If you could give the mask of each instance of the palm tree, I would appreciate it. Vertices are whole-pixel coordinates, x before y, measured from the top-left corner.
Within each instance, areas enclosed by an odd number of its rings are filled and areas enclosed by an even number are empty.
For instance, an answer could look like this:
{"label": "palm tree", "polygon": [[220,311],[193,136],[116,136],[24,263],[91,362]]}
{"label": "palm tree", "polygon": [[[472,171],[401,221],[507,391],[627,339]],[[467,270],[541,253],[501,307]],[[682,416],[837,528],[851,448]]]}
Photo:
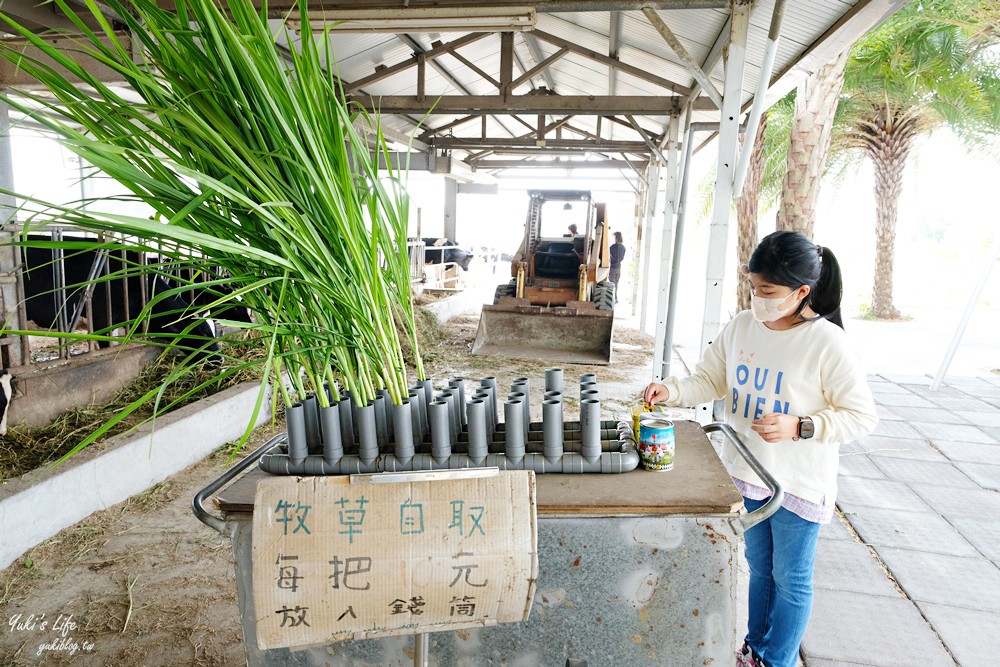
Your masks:
{"label": "palm tree", "polygon": [[788,135],[787,150],[787,165],[781,187],[781,204],[777,214],[776,227],[780,230],[798,231],[812,238],[816,215],[816,207],[833,128],[833,118],[844,80],[844,71],[850,51],[846,49],[839,56],[804,80],[794,92],[794,114]]}
{"label": "palm tree", "polygon": [[[768,120],[768,112],[763,112],[751,149],[752,153],[743,189],[736,200],[737,224],[737,247],[738,265],[742,267],[748,263],[753,250],[757,244],[758,230],[757,224],[761,185],[766,165],[765,154],[765,142]],[[750,309],[750,296],[749,289],[745,282],[738,277],[737,298],[737,311]],[[740,135],[740,142],[745,145],[747,139],[746,135]]]}
{"label": "palm tree", "polygon": [[1000,127],[1000,58],[990,47],[1000,42],[1000,8],[994,0],[925,0],[908,4],[873,32],[862,38],[852,49],[845,71],[845,81],[836,121],[834,151],[860,152],[873,163],[875,177],[876,221],[876,258],[871,311],[876,318],[893,319],[901,316],[893,303],[893,267],[898,205],[907,158],[917,138],[945,124],[971,147],[992,143]]}

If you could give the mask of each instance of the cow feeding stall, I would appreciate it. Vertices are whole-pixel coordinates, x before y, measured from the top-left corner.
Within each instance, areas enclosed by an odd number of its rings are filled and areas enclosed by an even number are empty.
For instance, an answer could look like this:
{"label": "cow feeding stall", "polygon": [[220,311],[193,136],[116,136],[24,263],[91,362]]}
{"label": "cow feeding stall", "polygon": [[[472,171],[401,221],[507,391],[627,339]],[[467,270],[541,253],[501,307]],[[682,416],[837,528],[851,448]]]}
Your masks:
{"label": "cow feeding stall", "polygon": [[[412,450],[400,452],[397,439],[393,453],[378,449],[362,455],[361,428],[356,429],[357,444],[347,445],[336,463],[321,453],[307,454],[296,464],[290,455],[293,430],[270,441],[195,496],[194,511],[204,523],[232,537],[237,571],[237,587],[249,665],[427,665],[431,655],[440,664],[516,664],[520,665],[609,664],[698,664],[729,659],[737,641],[736,607],[738,547],[740,533],[780,507],[782,491],[727,426],[677,422],[675,470],[661,474],[638,469],[631,424],[599,423],[596,437],[593,407],[584,411],[581,422],[559,422],[561,402],[550,375],[540,424],[523,421],[525,403],[518,395],[504,402],[505,421],[492,426],[490,388],[487,378],[466,403],[467,428],[462,429],[446,401],[433,400],[428,435],[418,435],[419,425],[395,433],[416,443]],[[337,634],[337,621],[364,623],[351,618],[330,621],[328,637],[354,637],[320,646],[262,649],[258,643],[258,624],[274,624],[277,610],[259,608],[254,586],[270,586],[269,580],[255,579],[254,522],[274,508],[254,505],[261,482],[279,474],[374,473],[369,479],[398,477],[400,470],[437,470],[449,467],[464,469],[482,466],[533,471],[537,497],[537,577],[524,622],[496,625],[485,619],[476,627],[426,633],[414,622],[414,638],[393,636],[365,640],[366,632]],[[772,502],[750,515],[705,434],[719,430],[747,458],[774,491]],[[212,516],[203,505],[212,496],[223,517]],[[413,392],[410,404],[422,405],[421,392]],[[393,602],[404,612],[404,596]],[[465,388],[464,382],[452,382],[452,389]],[[374,420],[376,446],[379,420]]]}

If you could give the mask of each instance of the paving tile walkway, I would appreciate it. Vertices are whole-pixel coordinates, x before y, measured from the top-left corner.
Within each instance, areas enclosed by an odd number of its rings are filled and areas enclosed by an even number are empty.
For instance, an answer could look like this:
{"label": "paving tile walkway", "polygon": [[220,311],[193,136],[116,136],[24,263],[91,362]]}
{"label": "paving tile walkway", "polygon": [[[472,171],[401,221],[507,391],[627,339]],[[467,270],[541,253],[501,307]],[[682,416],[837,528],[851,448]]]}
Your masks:
{"label": "paving tile walkway", "polygon": [[871,665],[882,667],[981,667],[996,665],[1000,656],[1000,377],[951,377],[939,391],[930,391],[930,377],[882,374],[869,377],[882,420],[874,433],[844,447],[841,455],[838,523],[822,529],[817,556],[814,614],[801,648],[804,667]]}

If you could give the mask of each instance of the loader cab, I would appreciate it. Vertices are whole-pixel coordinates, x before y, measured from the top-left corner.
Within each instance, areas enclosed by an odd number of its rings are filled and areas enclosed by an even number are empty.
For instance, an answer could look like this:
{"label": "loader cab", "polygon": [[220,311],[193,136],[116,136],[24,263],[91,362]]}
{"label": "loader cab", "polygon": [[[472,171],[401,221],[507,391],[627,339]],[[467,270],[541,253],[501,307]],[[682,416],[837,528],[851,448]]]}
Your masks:
{"label": "loader cab", "polygon": [[[615,299],[614,285],[607,280],[610,269],[610,257],[604,205],[594,202],[589,191],[531,190],[522,243],[511,261],[511,281],[497,286],[492,304],[484,304],[472,354],[490,354],[575,363],[609,364]],[[568,233],[569,224],[576,224],[577,234]]]}

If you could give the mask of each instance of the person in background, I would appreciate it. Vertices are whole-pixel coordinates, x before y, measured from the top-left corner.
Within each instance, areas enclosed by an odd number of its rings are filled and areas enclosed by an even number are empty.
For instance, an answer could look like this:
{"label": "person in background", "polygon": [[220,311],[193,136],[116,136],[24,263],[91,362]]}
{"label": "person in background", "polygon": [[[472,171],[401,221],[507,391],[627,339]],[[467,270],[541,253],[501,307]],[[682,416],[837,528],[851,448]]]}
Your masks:
{"label": "person in background", "polygon": [[[842,283],[839,265],[832,252],[795,232],[776,231],[763,239],[742,271],[752,294],[752,310],[739,312],[714,339],[692,376],[648,385],[643,396],[647,403],[665,402],[673,406],[693,406],[722,398],[725,402],[725,422],[737,432],[749,449],[785,492],[780,509],[745,532],[746,557],[750,568],[748,634],[736,657],[738,667],[795,667],[812,608],[814,562],[820,525],[829,522],[834,514],[840,446],[872,431],[878,422],[874,401],[862,362],[843,329],[840,313]],[[762,507],[772,494],[728,442],[720,454],[750,512]]]}
{"label": "person in background", "polygon": [[623,238],[621,232],[614,232],[615,243],[610,246],[610,267],[609,278],[615,286],[616,301],[617,297],[618,286],[621,275],[621,264],[626,252],[626,248],[623,243]]}
{"label": "person in background", "polygon": [[578,235],[578,228],[576,224],[570,224],[568,227],[568,233],[563,236],[570,237],[574,237]]}

